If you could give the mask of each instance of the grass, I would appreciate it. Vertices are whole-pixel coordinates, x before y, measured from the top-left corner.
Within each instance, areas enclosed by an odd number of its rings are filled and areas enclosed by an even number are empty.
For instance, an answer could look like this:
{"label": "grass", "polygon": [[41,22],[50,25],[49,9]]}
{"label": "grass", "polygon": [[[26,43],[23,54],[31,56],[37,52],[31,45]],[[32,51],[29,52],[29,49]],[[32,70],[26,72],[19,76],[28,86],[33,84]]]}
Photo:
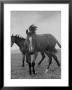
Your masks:
{"label": "grass", "polygon": [[[61,68],[57,66],[57,65],[54,59],[52,59],[52,63],[50,67],[48,72],[46,74],[45,71],[48,65],[48,59],[47,55],[46,57],[43,62],[42,62],[40,66],[38,66],[38,62],[40,61],[41,57],[40,53],[39,53],[37,58],[36,63],[35,69],[37,73],[37,75],[34,75],[30,76],[29,74],[29,70],[28,65],[25,60],[25,67],[22,67],[22,57],[21,53],[12,53],[11,56],[11,79],[61,79]],[[60,63],[61,63],[61,51],[59,50],[57,54],[56,54]]]}

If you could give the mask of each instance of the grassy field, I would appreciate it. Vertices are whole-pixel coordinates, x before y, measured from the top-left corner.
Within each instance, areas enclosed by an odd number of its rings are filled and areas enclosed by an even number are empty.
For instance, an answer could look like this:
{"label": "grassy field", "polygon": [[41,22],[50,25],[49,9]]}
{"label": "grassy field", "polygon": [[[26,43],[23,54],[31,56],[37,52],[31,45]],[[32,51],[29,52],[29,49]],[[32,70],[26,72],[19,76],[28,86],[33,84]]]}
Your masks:
{"label": "grassy field", "polygon": [[[57,66],[57,64],[54,59],[52,59],[52,63],[50,67],[48,72],[46,74],[45,71],[48,65],[48,59],[47,55],[46,57],[43,62],[42,62],[40,66],[38,66],[38,62],[40,61],[41,57],[40,53],[39,53],[37,58],[36,63],[35,69],[37,73],[37,75],[34,75],[30,76],[29,73],[28,65],[25,61],[25,67],[22,67],[22,57],[21,53],[12,53],[11,56],[11,79],[61,79],[61,68]],[[62,51],[58,50],[57,54],[56,54],[60,63],[61,63],[61,52]]]}

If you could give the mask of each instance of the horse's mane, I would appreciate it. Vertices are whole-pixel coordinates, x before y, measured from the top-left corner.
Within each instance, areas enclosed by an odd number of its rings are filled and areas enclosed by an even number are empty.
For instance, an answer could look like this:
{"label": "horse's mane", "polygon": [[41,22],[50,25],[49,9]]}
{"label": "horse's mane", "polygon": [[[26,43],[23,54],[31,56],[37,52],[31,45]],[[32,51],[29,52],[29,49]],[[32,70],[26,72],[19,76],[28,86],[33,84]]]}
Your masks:
{"label": "horse's mane", "polygon": [[22,35],[15,34],[17,35],[13,35],[14,37],[25,40],[26,39],[21,36]]}
{"label": "horse's mane", "polygon": [[35,33],[36,33],[37,28],[38,27],[32,24],[29,28],[29,31],[34,34]]}

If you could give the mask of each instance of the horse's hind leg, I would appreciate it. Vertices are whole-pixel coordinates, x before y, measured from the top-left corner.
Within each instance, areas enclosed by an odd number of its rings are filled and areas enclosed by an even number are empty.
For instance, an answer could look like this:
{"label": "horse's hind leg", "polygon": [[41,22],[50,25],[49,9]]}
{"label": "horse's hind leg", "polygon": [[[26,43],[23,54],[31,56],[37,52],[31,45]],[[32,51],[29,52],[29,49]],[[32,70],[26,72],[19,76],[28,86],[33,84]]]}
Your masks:
{"label": "horse's hind leg", "polygon": [[58,60],[56,55],[54,54],[52,54],[52,55],[56,62],[59,67],[60,65],[60,64]]}
{"label": "horse's hind leg", "polygon": [[52,62],[52,57],[49,57],[49,63],[47,69],[46,68],[45,73],[47,73]]}
{"label": "horse's hind leg", "polygon": [[45,72],[48,72],[48,70],[52,62],[52,56],[50,52],[46,51],[45,52],[49,58],[48,62],[49,60],[49,62],[48,66]]}
{"label": "horse's hind leg", "polygon": [[52,56],[50,54],[49,59],[49,64],[47,68],[48,70],[52,62]]}
{"label": "horse's hind leg", "polygon": [[42,58],[38,64],[39,66],[41,64],[45,57],[45,56],[44,52],[41,52]]}

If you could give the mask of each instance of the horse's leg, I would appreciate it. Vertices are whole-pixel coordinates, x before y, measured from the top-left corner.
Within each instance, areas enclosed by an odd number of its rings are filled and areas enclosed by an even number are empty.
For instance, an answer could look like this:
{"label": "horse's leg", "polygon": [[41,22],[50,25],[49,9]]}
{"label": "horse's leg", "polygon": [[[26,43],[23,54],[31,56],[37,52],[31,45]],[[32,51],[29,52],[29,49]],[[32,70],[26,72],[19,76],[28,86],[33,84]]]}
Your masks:
{"label": "horse's leg", "polygon": [[34,56],[32,64],[33,74],[36,74],[35,69],[35,61],[37,57],[38,53],[37,51],[34,55]]}
{"label": "horse's leg", "polygon": [[48,62],[49,60],[49,62],[48,66],[45,72],[45,73],[49,71],[48,70],[52,62],[52,56],[50,52],[46,51],[45,52],[49,58]]}
{"label": "horse's leg", "polygon": [[45,57],[45,56],[44,52],[41,52],[42,58],[38,64],[39,66],[41,64]]}
{"label": "horse's leg", "polygon": [[26,54],[26,62],[28,63],[29,67],[29,74],[31,75],[32,74],[31,69],[31,55],[27,53]]}
{"label": "horse's leg", "polygon": [[22,66],[23,67],[24,67],[25,55],[24,53],[23,55]]}
{"label": "horse's leg", "polygon": [[52,62],[52,56],[50,54],[49,59],[49,64],[47,68],[48,70]]}
{"label": "horse's leg", "polygon": [[60,67],[60,64],[57,57],[53,52],[52,55],[56,62],[59,67]]}

